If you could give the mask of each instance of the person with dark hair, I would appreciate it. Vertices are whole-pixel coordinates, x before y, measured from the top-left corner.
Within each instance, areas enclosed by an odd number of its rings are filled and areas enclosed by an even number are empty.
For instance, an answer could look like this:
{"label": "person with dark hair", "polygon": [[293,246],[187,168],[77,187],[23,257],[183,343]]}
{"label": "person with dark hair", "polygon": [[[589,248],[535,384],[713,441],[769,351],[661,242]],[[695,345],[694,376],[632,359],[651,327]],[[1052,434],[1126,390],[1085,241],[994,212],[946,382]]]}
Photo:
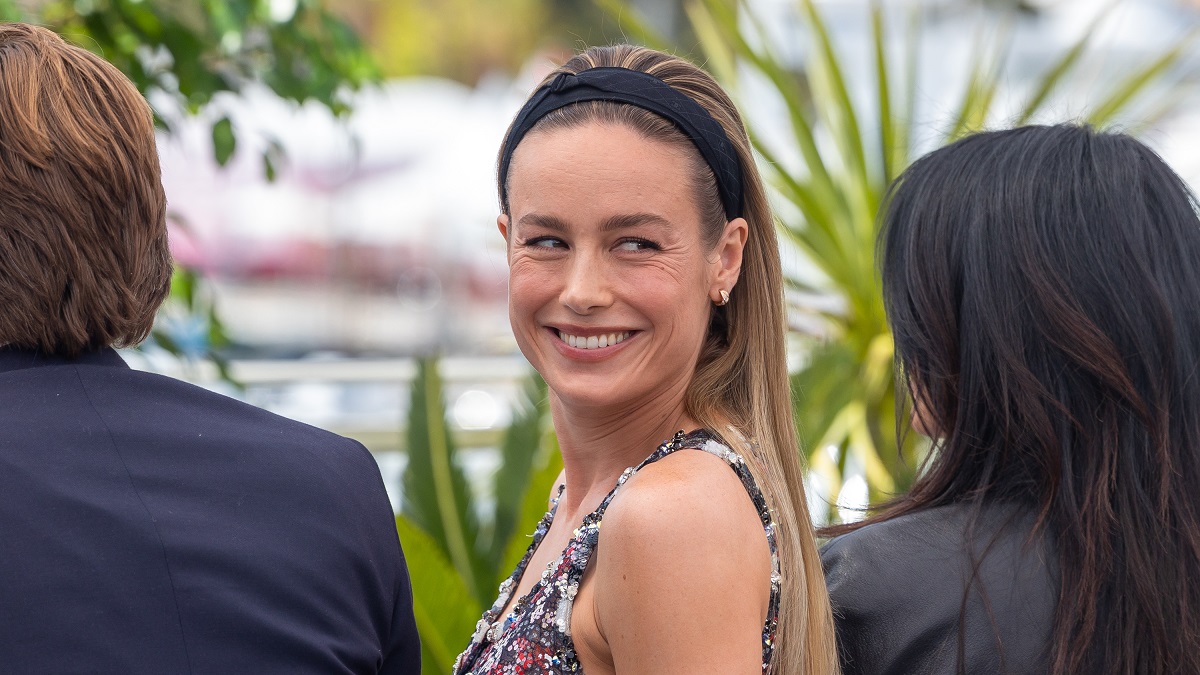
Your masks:
{"label": "person with dark hair", "polygon": [[108,673],[158,675],[169,673],[417,674],[420,659],[408,578],[389,503],[377,467],[362,445],[180,382],[129,368],[111,347],[135,345],[148,335],[173,273],[151,111],[132,83],[106,61],[38,26],[0,23],[0,534],[0,671],[15,673]]}
{"label": "person with dark hair", "polygon": [[565,468],[533,540],[454,667],[458,675],[496,675],[516,673],[833,675],[838,670],[833,622],[806,502],[787,380],[783,283],[773,218],[740,115],[713,77],[684,59],[639,46],[588,47],[550,74],[530,96],[509,128],[499,154],[497,185],[501,212],[496,220],[508,254],[510,322],[523,353],[547,382],[550,408]]}
{"label": "person with dark hair", "polygon": [[1200,674],[1200,223],[1195,196],[1153,151],[1126,135],[1064,124],[976,134],[923,157],[901,175],[886,198],[879,248],[885,303],[895,339],[901,389],[910,395],[913,428],[933,439],[932,453],[911,489],[862,522],[833,528],[823,558],[838,627],[842,663],[846,673],[915,673]]}

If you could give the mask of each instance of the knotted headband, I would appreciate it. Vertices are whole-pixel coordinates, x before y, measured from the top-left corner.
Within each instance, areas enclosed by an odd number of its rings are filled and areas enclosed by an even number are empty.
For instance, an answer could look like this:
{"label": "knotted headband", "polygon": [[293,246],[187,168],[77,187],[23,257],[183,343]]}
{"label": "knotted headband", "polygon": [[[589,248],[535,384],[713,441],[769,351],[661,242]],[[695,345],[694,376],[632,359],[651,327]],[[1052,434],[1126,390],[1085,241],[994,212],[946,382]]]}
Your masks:
{"label": "knotted headband", "polygon": [[577,102],[600,100],[627,103],[657,114],[669,120],[693,142],[714,174],[727,218],[731,220],[741,216],[743,196],[741,170],[737,155],[722,126],[695,100],[652,75],[620,67],[596,67],[577,74],[561,73],[534,93],[519,112],[509,132],[499,166],[501,202],[507,208],[506,182],[512,154],[523,137],[542,117],[555,110]]}

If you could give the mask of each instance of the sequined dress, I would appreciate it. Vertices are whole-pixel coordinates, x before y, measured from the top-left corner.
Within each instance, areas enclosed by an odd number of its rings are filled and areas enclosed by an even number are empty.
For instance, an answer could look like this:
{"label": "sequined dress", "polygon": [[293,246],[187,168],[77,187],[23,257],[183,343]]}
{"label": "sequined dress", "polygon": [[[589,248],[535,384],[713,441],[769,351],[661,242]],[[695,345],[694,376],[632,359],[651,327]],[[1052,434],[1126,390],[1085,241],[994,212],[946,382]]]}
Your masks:
{"label": "sequined dress", "polygon": [[776,633],[781,581],[774,525],[767,505],[743,459],[709,432],[703,429],[687,434],[679,432],[636,467],[627,468],[597,509],[586,516],[559,557],[550,564],[527,594],[518,600],[507,617],[500,618],[533,554],[550,528],[562,489],[554,499],[552,508],[538,524],[531,545],[511,576],[500,585],[498,598],[478,623],[469,645],[455,663],[454,675],[508,675],[582,673],[570,632],[571,609],[578,587],[598,542],[600,525],[606,509],[623,484],[641,468],[680,449],[688,448],[704,450],[725,460],[739,477],[758,511],[771,550],[772,570],[769,607],[762,634],[763,672],[768,672]]}

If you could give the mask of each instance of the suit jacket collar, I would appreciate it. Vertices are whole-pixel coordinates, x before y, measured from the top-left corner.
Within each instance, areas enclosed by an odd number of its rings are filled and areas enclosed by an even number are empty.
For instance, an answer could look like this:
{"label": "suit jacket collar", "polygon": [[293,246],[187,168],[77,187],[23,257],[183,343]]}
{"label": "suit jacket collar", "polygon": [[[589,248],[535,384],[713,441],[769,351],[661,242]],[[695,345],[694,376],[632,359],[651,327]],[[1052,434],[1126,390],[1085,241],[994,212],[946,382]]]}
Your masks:
{"label": "suit jacket collar", "polygon": [[107,348],[86,352],[74,359],[70,359],[60,356],[42,354],[36,351],[10,347],[0,347],[0,373],[10,371],[40,367],[66,365],[92,365],[128,368],[128,366],[114,349]]}

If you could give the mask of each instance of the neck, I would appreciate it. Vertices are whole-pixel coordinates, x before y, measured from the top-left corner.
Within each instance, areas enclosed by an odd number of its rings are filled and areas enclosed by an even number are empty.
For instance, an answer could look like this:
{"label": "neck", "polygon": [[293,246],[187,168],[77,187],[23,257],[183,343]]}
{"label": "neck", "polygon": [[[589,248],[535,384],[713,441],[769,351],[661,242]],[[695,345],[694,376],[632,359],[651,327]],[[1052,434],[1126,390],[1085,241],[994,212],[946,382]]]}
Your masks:
{"label": "neck", "polygon": [[681,429],[691,432],[697,425],[685,412],[682,390],[624,404],[619,406],[600,408],[573,405],[550,392],[551,412],[563,460],[566,486],[558,508],[569,513],[591,512],[615,485],[618,478],[627,467],[636,466],[656,449],[661,442],[668,439]]}

